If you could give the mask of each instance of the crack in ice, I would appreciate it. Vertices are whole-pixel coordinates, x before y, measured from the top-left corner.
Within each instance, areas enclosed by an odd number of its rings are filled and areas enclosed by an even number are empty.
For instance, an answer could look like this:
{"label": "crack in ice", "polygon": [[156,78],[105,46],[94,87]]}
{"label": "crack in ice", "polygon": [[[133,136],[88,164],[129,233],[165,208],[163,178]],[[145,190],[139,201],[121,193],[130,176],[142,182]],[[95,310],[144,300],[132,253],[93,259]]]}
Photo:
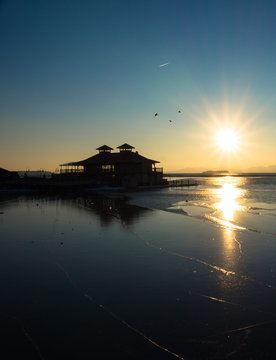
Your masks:
{"label": "crack in ice", "polygon": [[91,302],[100,308],[111,316],[125,326],[137,334],[142,337],[150,343],[161,350],[168,353],[176,358],[181,359],[179,360],[184,360],[184,358],[180,355],[176,353],[161,345],[146,335],[138,329],[131,325],[126,321],[118,316],[110,310],[105,306],[104,305],[97,302],[89,295],[87,293],[83,293],[81,289],[76,286],[71,277],[69,273],[60,265],[62,264],[55,262],[56,266],[64,273],[68,281],[71,283],[73,287],[81,293],[81,295],[88,299]]}

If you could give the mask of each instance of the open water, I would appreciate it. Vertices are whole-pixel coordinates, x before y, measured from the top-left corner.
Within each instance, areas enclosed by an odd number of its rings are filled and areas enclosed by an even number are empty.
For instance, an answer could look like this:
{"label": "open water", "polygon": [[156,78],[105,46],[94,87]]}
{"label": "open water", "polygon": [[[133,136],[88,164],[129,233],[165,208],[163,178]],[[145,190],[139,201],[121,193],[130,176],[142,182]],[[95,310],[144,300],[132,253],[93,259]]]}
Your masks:
{"label": "open water", "polygon": [[274,359],[276,352],[275,338],[276,322],[276,177],[251,178],[199,178],[200,186],[165,189],[130,193],[98,194],[91,192],[77,196],[65,197],[0,193],[0,282],[1,286],[0,307],[0,356],[4,359],[106,359],[115,358],[128,359]]}

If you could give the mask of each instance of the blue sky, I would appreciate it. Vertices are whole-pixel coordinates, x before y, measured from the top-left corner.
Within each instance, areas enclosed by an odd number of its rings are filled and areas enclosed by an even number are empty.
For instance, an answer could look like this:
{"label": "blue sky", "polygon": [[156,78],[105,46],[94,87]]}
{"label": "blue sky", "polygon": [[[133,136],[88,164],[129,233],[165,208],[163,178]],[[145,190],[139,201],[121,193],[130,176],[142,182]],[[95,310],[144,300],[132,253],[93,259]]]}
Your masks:
{"label": "blue sky", "polygon": [[[1,0],[0,5],[0,41],[1,45],[0,68],[0,119],[1,123],[0,144],[1,158],[0,167],[11,169],[42,168],[53,171],[61,162],[80,160],[94,153],[96,147],[105,144],[115,147],[127,141],[144,155],[160,161],[166,170],[176,170],[189,167],[206,169],[227,166],[241,169],[253,166],[266,166],[275,164],[275,105],[276,95],[275,80],[276,48],[275,44],[276,24],[276,1],[219,0],[128,1],[12,0]],[[239,154],[224,154],[214,145],[213,134],[218,126],[231,122],[232,117],[240,117],[232,122],[242,136]],[[231,118],[225,119],[226,106]],[[156,111],[160,116],[154,117]]]}

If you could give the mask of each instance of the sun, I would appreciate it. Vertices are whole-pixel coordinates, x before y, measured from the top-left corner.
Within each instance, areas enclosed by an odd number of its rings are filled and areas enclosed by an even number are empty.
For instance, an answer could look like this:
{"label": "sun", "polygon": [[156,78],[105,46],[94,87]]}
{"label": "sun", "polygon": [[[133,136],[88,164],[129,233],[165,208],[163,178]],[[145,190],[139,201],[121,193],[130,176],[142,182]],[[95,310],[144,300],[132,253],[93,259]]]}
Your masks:
{"label": "sun", "polygon": [[226,129],[222,129],[224,130],[220,130],[216,135],[217,144],[220,149],[227,152],[232,152],[237,149],[239,144],[239,140],[238,136],[234,131]]}

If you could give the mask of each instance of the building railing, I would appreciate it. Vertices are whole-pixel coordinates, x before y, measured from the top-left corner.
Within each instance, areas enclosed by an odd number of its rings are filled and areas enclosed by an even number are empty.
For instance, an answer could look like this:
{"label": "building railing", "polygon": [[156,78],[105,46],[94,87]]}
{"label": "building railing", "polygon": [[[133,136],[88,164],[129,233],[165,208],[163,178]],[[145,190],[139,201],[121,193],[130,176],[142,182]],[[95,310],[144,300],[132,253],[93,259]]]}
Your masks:
{"label": "building railing", "polygon": [[153,168],[152,171],[155,172],[159,173],[163,173],[163,168]]}
{"label": "building railing", "polygon": [[[83,173],[84,173],[84,169],[83,168],[79,168],[75,167],[77,168],[60,168],[59,173],[62,174]],[[116,174],[123,174],[124,172],[125,171],[116,171],[116,169],[112,168],[108,169],[107,167],[107,169],[103,169],[101,170],[97,173],[94,175],[107,174],[111,175]],[[152,173],[157,173],[162,174],[163,172],[163,168],[152,168]],[[137,173],[137,172],[134,168],[131,172],[127,168],[125,172],[126,174],[133,173],[133,174]],[[138,171],[139,174],[141,172],[139,171]]]}
{"label": "building railing", "polygon": [[114,174],[115,172],[115,170],[111,168],[112,169],[102,169],[101,172],[102,173]]}
{"label": "building railing", "polygon": [[[108,174],[114,174],[127,172],[125,173],[131,173],[135,174],[136,173],[140,173],[144,171],[132,169],[131,171],[128,169],[124,170],[120,169],[119,171],[113,168],[109,169],[102,169],[101,173],[103,174],[107,173]],[[152,168],[151,171],[155,173],[163,173],[163,168]]]}
{"label": "building railing", "polygon": [[59,172],[60,172],[60,174],[75,173],[83,173],[84,171],[84,169],[76,168],[69,169],[67,168],[68,169],[64,168],[66,169],[61,168]]}

